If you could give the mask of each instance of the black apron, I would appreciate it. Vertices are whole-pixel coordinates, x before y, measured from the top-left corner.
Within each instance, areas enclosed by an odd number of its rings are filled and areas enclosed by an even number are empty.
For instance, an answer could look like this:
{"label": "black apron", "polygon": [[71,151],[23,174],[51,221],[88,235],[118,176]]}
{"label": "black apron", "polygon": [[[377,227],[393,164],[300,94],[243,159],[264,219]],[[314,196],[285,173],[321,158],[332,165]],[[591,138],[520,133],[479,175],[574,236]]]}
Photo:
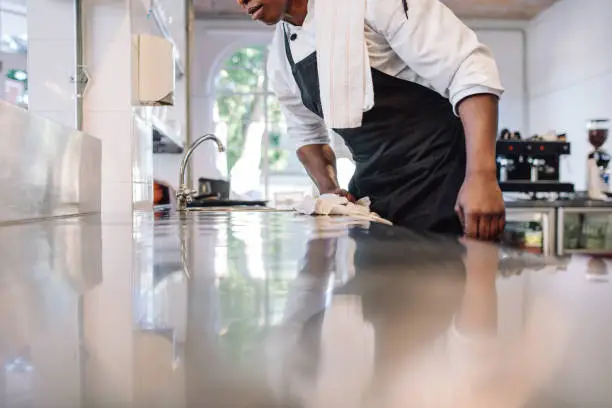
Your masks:
{"label": "black apron", "polygon": [[[396,224],[419,230],[456,234],[462,234],[462,227],[454,210],[457,197],[465,176],[466,166],[465,137],[461,121],[454,114],[450,102],[438,93],[421,85],[390,76],[372,68],[375,104],[371,110],[364,113],[362,127],[354,129],[334,129],[342,138],[352,154],[356,169],[349,187],[349,192],[358,198],[369,197],[372,203],[372,210]],[[320,97],[316,51],[296,64],[293,58],[285,26],[285,50],[296,82],[300,90],[303,104],[322,119],[323,115]]]}

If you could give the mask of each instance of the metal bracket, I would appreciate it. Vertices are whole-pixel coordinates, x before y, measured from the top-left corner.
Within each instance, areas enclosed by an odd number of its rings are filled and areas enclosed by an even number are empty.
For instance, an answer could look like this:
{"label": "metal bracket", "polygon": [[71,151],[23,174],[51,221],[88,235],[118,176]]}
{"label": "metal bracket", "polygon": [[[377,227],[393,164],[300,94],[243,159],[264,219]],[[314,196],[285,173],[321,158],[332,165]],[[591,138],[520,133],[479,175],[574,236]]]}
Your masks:
{"label": "metal bracket", "polygon": [[86,66],[80,65],[77,67],[77,71],[76,76],[71,76],[71,82],[76,83],[77,87],[77,97],[82,98],[85,93],[91,77],[90,76]]}

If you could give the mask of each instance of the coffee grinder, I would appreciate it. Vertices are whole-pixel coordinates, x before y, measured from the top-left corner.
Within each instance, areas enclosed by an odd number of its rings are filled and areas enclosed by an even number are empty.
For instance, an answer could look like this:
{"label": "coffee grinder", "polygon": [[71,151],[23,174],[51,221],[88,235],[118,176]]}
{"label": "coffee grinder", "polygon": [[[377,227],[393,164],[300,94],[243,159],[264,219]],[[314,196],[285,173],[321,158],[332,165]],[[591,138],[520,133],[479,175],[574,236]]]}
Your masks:
{"label": "coffee grinder", "polygon": [[609,119],[594,119],[587,122],[588,139],[594,150],[589,153],[587,163],[587,185],[589,198],[597,200],[603,200],[607,198],[610,192],[610,179],[609,168],[611,157],[602,147],[606,141],[609,133],[610,123]]}

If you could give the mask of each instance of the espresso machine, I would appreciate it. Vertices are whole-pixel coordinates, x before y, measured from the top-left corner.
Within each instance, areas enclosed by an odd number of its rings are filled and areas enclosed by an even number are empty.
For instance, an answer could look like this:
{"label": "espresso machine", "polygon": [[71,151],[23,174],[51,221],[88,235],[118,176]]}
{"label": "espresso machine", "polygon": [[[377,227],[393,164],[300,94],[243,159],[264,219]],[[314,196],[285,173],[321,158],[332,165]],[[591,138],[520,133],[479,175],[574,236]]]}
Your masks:
{"label": "espresso machine", "polygon": [[513,139],[497,140],[497,175],[500,186],[503,192],[520,193],[526,193],[537,199],[537,193],[569,194],[574,192],[574,184],[560,182],[560,165],[561,157],[571,153],[570,144],[563,139],[553,141],[541,140],[534,138],[527,140]]}

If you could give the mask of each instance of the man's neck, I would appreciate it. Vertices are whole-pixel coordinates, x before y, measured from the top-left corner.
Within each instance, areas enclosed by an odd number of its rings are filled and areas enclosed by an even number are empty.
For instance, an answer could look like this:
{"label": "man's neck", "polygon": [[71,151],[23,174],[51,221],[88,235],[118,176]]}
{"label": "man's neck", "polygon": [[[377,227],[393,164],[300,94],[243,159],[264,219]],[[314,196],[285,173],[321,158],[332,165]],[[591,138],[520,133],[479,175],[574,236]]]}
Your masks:
{"label": "man's neck", "polygon": [[308,0],[288,0],[287,7],[285,14],[284,21],[285,21],[296,26],[301,26],[305,20],[308,10]]}

